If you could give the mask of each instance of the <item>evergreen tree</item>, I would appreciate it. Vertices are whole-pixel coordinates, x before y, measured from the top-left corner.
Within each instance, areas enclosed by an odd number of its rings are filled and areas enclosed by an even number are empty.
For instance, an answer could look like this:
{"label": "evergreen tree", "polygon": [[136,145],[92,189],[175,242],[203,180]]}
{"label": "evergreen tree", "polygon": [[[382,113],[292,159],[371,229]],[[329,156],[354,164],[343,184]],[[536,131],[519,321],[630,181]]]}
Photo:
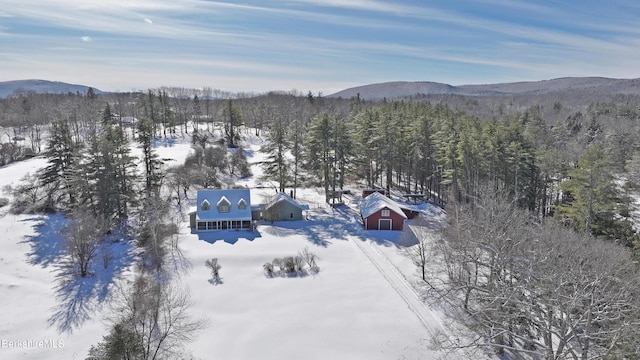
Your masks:
{"label": "evergreen tree", "polygon": [[229,162],[231,165],[231,174],[235,174],[241,177],[247,177],[252,175],[246,156],[245,156],[243,147],[238,147],[237,149],[233,150],[231,154],[231,158]]}
{"label": "evergreen tree", "polygon": [[304,122],[301,116],[297,116],[292,122],[290,126],[289,138],[290,150],[292,156],[291,173],[291,177],[293,180],[293,197],[296,198],[296,191],[299,183],[300,171],[303,155],[303,144],[306,133],[306,129],[304,125]]}
{"label": "evergreen tree", "polygon": [[349,165],[351,161],[351,157],[353,152],[353,146],[351,136],[351,131],[343,119],[336,116],[333,120],[333,130],[332,128],[333,137],[332,144],[333,152],[332,177],[332,190],[335,192],[337,186],[341,189],[344,187],[344,177],[349,171]]}
{"label": "evergreen tree", "polygon": [[290,147],[286,126],[281,117],[276,116],[270,126],[269,131],[266,136],[267,140],[266,144],[261,147],[261,152],[266,153],[267,157],[262,163],[265,178],[277,181],[279,186],[278,191],[284,192],[289,177],[288,170],[288,164],[286,158],[287,149]]}
{"label": "evergreen tree", "polygon": [[102,122],[103,126],[110,125],[113,123],[113,115],[109,103],[107,103],[104,110],[102,114]]}
{"label": "evergreen tree", "polygon": [[136,196],[134,185],[136,180],[134,159],[130,154],[129,146],[120,127],[108,126],[90,136],[88,146],[74,180],[75,187],[81,197],[81,203],[90,207],[96,215],[100,215],[104,218],[109,220],[113,219],[124,220],[128,217],[128,212],[131,205],[135,204]]}
{"label": "evergreen tree", "polygon": [[231,100],[228,100],[222,112],[222,117],[224,121],[225,125],[225,137],[230,148],[233,148],[237,147],[240,140],[240,134],[238,128],[244,124],[244,119],[238,108],[234,106]]}
{"label": "evergreen tree", "polygon": [[308,163],[307,165],[314,174],[321,179],[320,182],[324,188],[326,197],[327,204],[330,199],[329,188],[331,181],[330,175],[331,166],[333,165],[332,150],[331,146],[333,137],[333,131],[330,116],[326,113],[322,113],[313,119],[309,132],[307,143],[307,157]]}
{"label": "evergreen tree", "polygon": [[138,137],[138,142],[141,144],[143,152],[143,160],[145,167],[145,188],[148,195],[152,192],[158,192],[160,188],[162,179],[161,168],[163,162],[152,148],[153,132],[153,123],[147,119],[142,119],[137,123]]}
{"label": "evergreen tree", "polygon": [[562,202],[556,209],[556,216],[568,223],[577,230],[622,241],[630,246],[633,239],[633,232],[630,228],[630,224],[620,215],[626,215],[629,200],[622,195],[615,182],[615,178],[611,170],[613,166],[610,161],[607,150],[601,143],[594,143],[583,155],[576,167],[569,171],[569,179],[561,183],[561,188],[565,195]]}
{"label": "evergreen tree", "polygon": [[50,186],[54,190],[48,195],[51,202],[50,207],[54,207],[59,200],[57,197],[59,191],[68,196],[68,201],[70,205],[74,206],[76,196],[75,191],[71,186],[71,176],[78,161],[80,146],[73,139],[68,122],[63,120],[59,120],[51,124],[49,144],[44,154],[47,159],[48,164],[40,174],[39,176],[43,186]]}
{"label": "evergreen tree", "polygon": [[366,183],[368,188],[372,188],[377,177],[374,171],[374,165],[376,158],[377,148],[373,145],[374,129],[374,125],[378,118],[378,112],[373,110],[366,110],[357,114],[354,118],[354,151],[356,155],[354,159],[354,171],[358,177],[366,179]]}

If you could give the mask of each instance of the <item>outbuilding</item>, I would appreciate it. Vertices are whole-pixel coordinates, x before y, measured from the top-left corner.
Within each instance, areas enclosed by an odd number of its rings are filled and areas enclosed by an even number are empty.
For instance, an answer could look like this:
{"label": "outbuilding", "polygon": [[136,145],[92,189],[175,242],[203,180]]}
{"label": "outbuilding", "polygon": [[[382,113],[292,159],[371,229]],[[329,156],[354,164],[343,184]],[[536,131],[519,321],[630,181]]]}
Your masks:
{"label": "outbuilding", "polygon": [[252,210],[254,219],[263,219],[269,221],[284,221],[303,220],[303,211],[308,209],[307,205],[302,204],[285,193],[280,192],[271,197],[266,204],[260,206]]}
{"label": "outbuilding", "polygon": [[399,204],[393,200],[378,192],[375,192],[370,194],[360,202],[360,211],[363,222],[364,228],[368,230],[402,230],[407,216],[403,211]]}

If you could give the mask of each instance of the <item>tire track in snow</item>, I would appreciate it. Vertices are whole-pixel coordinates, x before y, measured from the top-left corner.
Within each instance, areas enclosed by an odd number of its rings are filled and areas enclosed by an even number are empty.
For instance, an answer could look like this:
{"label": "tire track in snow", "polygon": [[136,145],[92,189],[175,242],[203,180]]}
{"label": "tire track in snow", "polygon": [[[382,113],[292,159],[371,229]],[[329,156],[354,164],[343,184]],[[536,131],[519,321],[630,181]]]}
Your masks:
{"label": "tire track in snow", "polygon": [[[409,309],[418,319],[430,335],[434,336],[440,333],[451,335],[449,331],[442,322],[439,316],[432,311],[422,300],[419,294],[409,282],[399,269],[390,261],[388,257],[373,247],[372,243],[363,241],[357,238],[352,238],[351,241],[367,258],[405,303]],[[349,206],[347,212],[340,211],[347,221],[358,222],[357,211]],[[452,354],[462,355],[455,351]],[[445,355],[444,358],[450,358]]]}
{"label": "tire track in snow", "polygon": [[418,319],[431,335],[435,334],[440,330],[444,330],[443,326],[437,317],[428,310],[420,299],[418,295],[402,276],[396,273],[397,269],[390,268],[389,264],[385,264],[379,253],[378,255],[371,246],[357,239],[352,239],[352,241],[370,261],[383,277],[391,286],[407,305],[410,310],[415,314]]}

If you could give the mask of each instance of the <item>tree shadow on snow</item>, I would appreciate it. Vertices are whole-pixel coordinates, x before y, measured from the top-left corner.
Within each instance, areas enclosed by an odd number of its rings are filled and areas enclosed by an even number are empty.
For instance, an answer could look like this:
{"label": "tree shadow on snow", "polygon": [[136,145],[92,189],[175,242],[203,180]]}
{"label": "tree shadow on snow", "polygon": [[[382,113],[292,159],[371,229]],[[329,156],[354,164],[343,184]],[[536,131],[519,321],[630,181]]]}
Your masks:
{"label": "tree shadow on snow", "polygon": [[215,275],[207,281],[209,282],[209,283],[215,286],[224,284],[223,283],[222,279],[219,275]]}
{"label": "tree shadow on snow", "polygon": [[34,226],[35,234],[27,237],[22,243],[26,243],[30,245],[31,251],[26,254],[28,258],[28,263],[34,265],[38,265],[44,268],[56,263],[65,253],[65,243],[61,233],[63,229],[68,223],[67,219],[61,214],[56,213],[49,215],[45,215],[26,219],[21,221],[30,222],[37,222]]}
{"label": "tree shadow on snow", "polygon": [[[135,259],[132,253],[132,246],[128,241],[115,242],[108,240],[104,246],[108,247],[111,258],[106,268],[102,259],[96,259],[91,269],[91,274],[85,278],[79,277],[77,268],[70,264],[61,264],[57,271],[55,288],[58,305],[53,308],[53,313],[48,320],[49,326],[55,326],[59,332],[66,332],[71,333],[89,319],[107,300],[112,289],[111,285],[119,278],[121,274],[133,264]],[[97,256],[101,256],[100,252]]]}
{"label": "tree shadow on snow", "polygon": [[31,251],[27,254],[29,263],[51,269],[55,278],[53,287],[58,304],[52,308],[53,313],[48,319],[48,324],[57,328],[59,332],[71,333],[83,325],[85,321],[90,320],[94,314],[108,298],[112,283],[119,278],[120,274],[132,265],[135,259],[132,253],[132,245],[127,241],[121,241],[117,235],[111,235],[104,239],[89,269],[90,273],[87,277],[80,278],[78,268],[71,261],[65,250],[65,241],[60,232],[68,222],[62,214],[52,214],[29,220],[36,220],[40,222],[34,226],[37,234],[27,237],[26,241],[31,247]]}
{"label": "tree shadow on snow", "polygon": [[152,142],[152,148],[167,147],[173,147],[176,143],[176,139],[172,137],[158,138],[153,137]]}
{"label": "tree shadow on snow", "polygon": [[346,206],[336,206],[329,210],[322,210],[313,214],[313,219],[308,221],[286,221],[276,222],[270,226],[266,226],[262,228],[263,231],[272,235],[282,237],[300,234],[305,235],[310,242],[314,245],[322,247],[327,247],[332,244],[332,240],[347,240],[348,237],[360,239],[361,241],[372,240],[381,245],[388,246],[396,242],[401,232],[397,231],[378,231],[364,230],[360,219],[360,215],[354,210]]}
{"label": "tree shadow on snow", "polygon": [[256,230],[252,231],[242,230],[217,230],[219,231],[201,232],[197,233],[198,239],[213,244],[219,241],[231,244],[235,244],[239,239],[245,239],[251,241],[261,237],[260,232]]}

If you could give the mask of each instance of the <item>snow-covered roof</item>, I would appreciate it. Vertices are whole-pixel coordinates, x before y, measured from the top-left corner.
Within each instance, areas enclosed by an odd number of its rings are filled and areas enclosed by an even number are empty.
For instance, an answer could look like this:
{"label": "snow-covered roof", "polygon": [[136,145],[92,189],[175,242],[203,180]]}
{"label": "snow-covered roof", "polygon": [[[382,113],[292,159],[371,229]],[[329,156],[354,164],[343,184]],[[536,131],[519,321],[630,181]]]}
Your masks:
{"label": "snow-covered roof", "polygon": [[360,211],[363,217],[366,218],[370,216],[380,210],[386,208],[400,215],[405,218],[407,218],[399,204],[384,195],[377,192],[374,192],[363,199],[360,203]]}
{"label": "snow-covered roof", "polygon": [[202,204],[205,200],[212,204],[220,205],[220,203],[227,201],[230,205],[229,212],[223,213],[218,212],[218,208],[213,206],[208,210],[204,210],[199,206],[197,213],[199,219],[207,220],[212,219],[220,220],[247,219],[251,219],[251,210],[250,206],[246,206],[243,210],[238,207],[238,203],[243,199],[248,204],[250,204],[250,189],[200,189],[197,194],[197,200],[196,204]]}
{"label": "snow-covered roof", "polygon": [[265,208],[269,208],[280,202],[285,201],[293,205],[294,206],[303,210],[308,210],[308,206],[300,203],[296,200],[292,198],[288,195],[284,193],[280,192],[270,198],[265,207]]}
{"label": "snow-covered roof", "polygon": [[222,204],[228,204],[230,205],[231,203],[227,198],[226,196],[222,195],[219,200],[216,204],[218,206],[220,206]]}

